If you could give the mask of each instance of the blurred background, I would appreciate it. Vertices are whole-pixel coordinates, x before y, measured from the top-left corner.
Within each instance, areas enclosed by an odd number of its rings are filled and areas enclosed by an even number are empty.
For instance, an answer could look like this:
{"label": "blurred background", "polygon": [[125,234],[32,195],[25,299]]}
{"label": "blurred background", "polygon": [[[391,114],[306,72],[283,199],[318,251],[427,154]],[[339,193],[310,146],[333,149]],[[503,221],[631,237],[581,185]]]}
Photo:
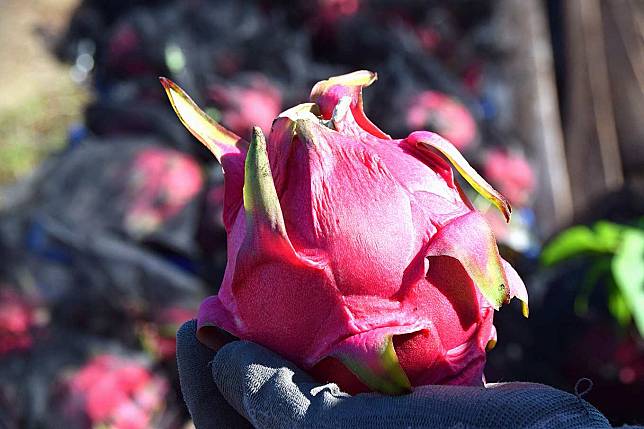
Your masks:
{"label": "blurred background", "polygon": [[400,138],[417,129],[428,129],[446,136],[514,206],[512,222],[507,226],[482,199],[470,195],[492,224],[503,254],[519,270],[530,292],[531,316],[524,321],[515,305],[495,315],[500,342],[488,355],[487,381],[535,381],[573,392],[579,378],[590,378],[594,387],[584,396],[615,424],[644,423],[644,35],[644,2],[633,0],[453,0],[449,1],[381,0],[249,1],[187,0],[1,0],[0,5],[0,359],[0,428],[190,428],[190,422],[178,388],[174,335],[180,323],[193,317],[200,300],[216,291],[225,267],[225,234],[221,221],[223,173],[212,157],[185,131],[172,111],[156,77],[163,75],[175,80],[217,120],[244,137],[255,123],[268,130],[273,118],[286,107],[305,101],[315,81],[361,68],[377,71],[380,79],[365,92],[365,111],[387,133]]}

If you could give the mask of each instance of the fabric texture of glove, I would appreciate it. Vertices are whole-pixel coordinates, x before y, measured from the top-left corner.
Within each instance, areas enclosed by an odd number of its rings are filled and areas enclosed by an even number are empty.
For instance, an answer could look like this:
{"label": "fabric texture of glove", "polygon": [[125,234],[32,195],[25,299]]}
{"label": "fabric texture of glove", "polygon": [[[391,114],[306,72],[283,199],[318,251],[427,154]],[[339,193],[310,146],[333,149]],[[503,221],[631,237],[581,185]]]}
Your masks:
{"label": "fabric texture of glove", "polygon": [[517,382],[511,383],[489,384],[485,387],[453,386],[424,386],[407,395],[394,397],[375,394],[363,394],[352,396],[342,392],[334,383],[322,385],[293,364],[267,349],[251,342],[235,341],[224,345],[216,354],[198,342],[195,336],[195,321],[185,323],[178,333],[177,351],[182,392],[197,429],[254,427],[265,429],[292,428],[533,428],[611,428],[609,422],[596,408],[577,396],[542,384]]}
{"label": "fabric texture of glove", "polygon": [[248,428],[252,427],[249,422],[235,411],[226,401],[213,381],[210,374],[210,367],[214,352],[201,344],[195,336],[196,328],[196,321],[192,320],[184,324],[177,333],[177,357],[181,389],[185,401],[194,423],[197,429],[224,428]]}
{"label": "fabric texture of glove", "polygon": [[234,408],[257,428],[520,428],[611,428],[610,424],[602,414],[590,404],[574,395],[544,385],[532,383],[515,383],[493,384],[486,387],[452,386],[425,386],[408,395],[393,397],[374,394],[348,395],[340,392],[335,384],[320,385],[304,372],[265,348],[249,342],[237,341],[224,346],[216,355],[212,365],[213,377],[223,395]]}

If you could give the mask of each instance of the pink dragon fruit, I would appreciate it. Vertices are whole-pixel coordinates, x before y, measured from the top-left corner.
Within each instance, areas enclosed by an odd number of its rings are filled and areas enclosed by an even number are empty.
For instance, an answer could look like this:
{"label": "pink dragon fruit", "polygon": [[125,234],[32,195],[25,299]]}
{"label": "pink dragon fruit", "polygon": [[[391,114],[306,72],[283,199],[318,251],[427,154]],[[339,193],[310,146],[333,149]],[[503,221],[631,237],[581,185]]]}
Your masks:
{"label": "pink dragon fruit", "polygon": [[141,150],[137,155],[129,169],[129,174],[127,186],[128,197],[128,205],[124,221],[126,229],[135,236],[144,236],[157,230],[161,225],[181,212],[200,191],[203,185],[203,177],[198,163],[188,156],[177,151],[152,147]]}
{"label": "pink dragon fruit", "polygon": [[65,407],[69,415],[86,414],[93,426],[109,429],[144,429],[156,426],[152,425],[153,416],[162,409],[164,396],[168,388],[167,380],[151,373],[144,364],[134,359],[104,353],[93,358],[83,367],[69,378],[66,383],[69,393]]}
{"label": "pink dragon fruit", "polygon": [[44,309],[39,307],[35,301],[8,288],[4,284],[0,284],[0,356],[11,352],[27,350],[34,344],[34,331],[43,326],[48,321],[48,315]]}
{"label": "pink dragon fruit", "polygon": [[436,134],[419,130],[400,140],[392,139],[367,119],[362,108],[362,88],[376,80],[375,72],[359,71],[318,82],[311,92],[311,103],[299,104],[276,117],[267,141],[256,127],[250,144],[207,117],[179,87],[165,78],[161,80],[177,114],[187,128],[213,152],[224,168],[226,184],[224,221],[228,236],[228,263],[219,294],[203,301],[198,316],[198,336],[205,344],[215,344],[217,327],[272,349],[316,375],[321,381],[334,381],[350,393],[373,390],[399,395],[420,384],[481,385],[486,347],[495,344],[497,334],[492,324],[493,311],[516,296],[523,301],[527,316],[527,292],[517,273],[500,257],[494,237],[482,216],[474,210],[455,180],[446,158],[477,191],[489,199],[509,218],[510,208],[506,200],[479,176],[451,144]]}
{"label": "pink dragon fruit", "polygon": [[406,120],[409,129],[415,129],[429,126],[447,139],[458,149],[462,150],[472,145],[477,135],[477,126],[472,116],[465,106],[455,99],[443,93],[427,90],[413,97],[407,111]]}
{"label": "pink dragon fruit", "polygon": [[264,130],[268,130],[275,116],[280,113],[282,102],[282,97],[279,89],[274,86],[264,75],[254,74],[245,85],[215,85],[209,91],[209,98],[220,108],[222,115],[222,122],[233,131],[240,134],[246,134],[252,126],[258,126]]}
{"label": "pink dragon fruit", "polygon": [[532,168],[524,156],[518,153],[500,149],[494,149],[486,155],[483,168],[486,178],[496,185],[513,205],[522,207],[528,203],[535,189],[536,182],[534,173]]}

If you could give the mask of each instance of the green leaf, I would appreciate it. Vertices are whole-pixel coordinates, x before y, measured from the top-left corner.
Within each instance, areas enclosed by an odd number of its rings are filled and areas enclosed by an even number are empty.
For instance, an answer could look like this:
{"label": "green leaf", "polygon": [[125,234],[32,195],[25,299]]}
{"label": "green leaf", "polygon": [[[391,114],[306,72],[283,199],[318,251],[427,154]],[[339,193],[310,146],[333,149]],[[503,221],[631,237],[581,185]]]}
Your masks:
{"label": "green leaf", "polygon": [[584,276],[575,299],[574,306],[575,313],[579,316],[584,316],[588,311],[590,295],[599,282],[605,279],[605,277],[611,273],[611,259],[608,257],[601,257],[594,261],[590,268],[586,272]]}
{"label": "green leaf", "polygon": [[573,257],[588,253],[613,253],[619,244],[620,239],[620,235],[624,227],[603,221],[596,224],[593,229],[582,225],[573,227],[566,230],[561,233],[548,243],[544,248],[541,255],[541,263],[547,266],[551,266]]}
{"label": "green leaf", "polygon": [[607,305],[610,312],[617,321],[621,327],[626,327],[630,324],[632,319],[632,315],[628,305],[622,294],[618,288],[614,287],[609,292]]}
{"label": "green leaf", "polygon": [[619,244],[622,234],[627,228],[625,226],[605,221],[599,221],[592,226],[596,234],[596,239],[599,245],[607,249],[615,249]]}
{"label": "green leaf", "polygon": [[644,217],[639,217],[641,218],[636,219],[634,223],[634,227],[638,228],[642,230],[644,230]]}
{"label": "green leaf", "polygon": [[644,231],[634,228],[626,228],[622,235],[622,241],[612,262],[612,273],[616,284],[622,296],[632,315],[640,336],[644,337]]}

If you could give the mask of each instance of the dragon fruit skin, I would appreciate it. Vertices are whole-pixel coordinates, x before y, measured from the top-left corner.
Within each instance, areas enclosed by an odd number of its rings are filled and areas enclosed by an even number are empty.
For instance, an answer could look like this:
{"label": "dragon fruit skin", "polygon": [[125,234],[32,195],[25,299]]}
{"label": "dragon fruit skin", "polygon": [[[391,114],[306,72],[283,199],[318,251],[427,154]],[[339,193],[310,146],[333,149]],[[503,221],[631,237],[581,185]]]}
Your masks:
{"label": "dragon fruit skin", "polygon": [[481,385],[486,347],[496,342],[496,332],[492,324],[493,312],[515,295],[523,301],[527,316],[527,292],[519,276],[500,256],[490,228],[481,215],[474,210],[454,179],[448,160],[474,188],[491,201],[509,218],[510,208],[506,200],[485,182],[450,143],[433,133],[418,131],[403,139],[393,140],[371,123],[362,110],[362,88],[377,79],[373,72],[360,71],[318,82],[311,92],[311,102],[288,109],[276,118],[267,141],[256,127],[250,144],[206,116],[178,86],[162,77],[163,85],[181,121],[221,162],[226,178],[224,221],[228,235],[228,263],[219,294],[203,301],[198,318],[198,336],[205,344],[213,344],[217,326],[241,338],[262,344],[310,371],[322,381],[335,381],[348,393],[372,390],[398,395],[419,384]]}

